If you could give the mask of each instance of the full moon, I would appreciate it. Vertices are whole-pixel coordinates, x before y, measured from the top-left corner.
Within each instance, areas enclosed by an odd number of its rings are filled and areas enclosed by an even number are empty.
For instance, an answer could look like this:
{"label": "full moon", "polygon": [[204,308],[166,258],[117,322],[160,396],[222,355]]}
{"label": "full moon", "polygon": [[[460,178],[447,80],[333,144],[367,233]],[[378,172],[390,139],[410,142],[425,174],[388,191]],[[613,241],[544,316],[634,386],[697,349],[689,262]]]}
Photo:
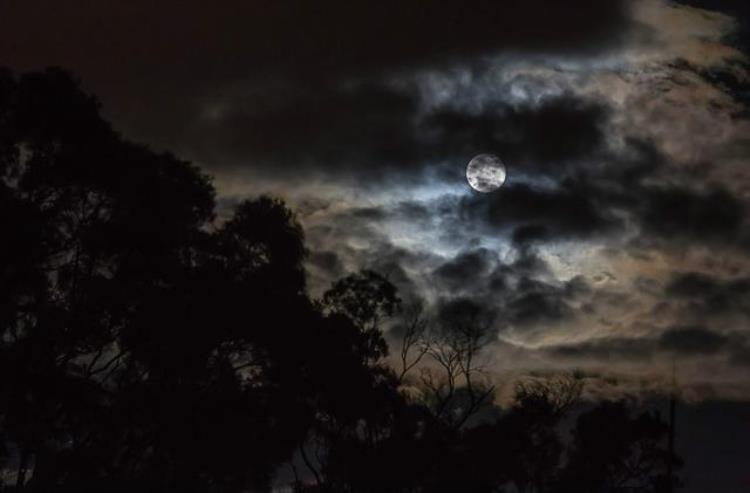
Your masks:
{"label": "full moon", "polygon": [[496,190],[504,184],[506,177],[506,170],[505,166],[498,156],[487,154],[481,154],[474,157],[469,163],[466,170],[466,175],[469,185],[475,190],[484,193],[488,193]]}

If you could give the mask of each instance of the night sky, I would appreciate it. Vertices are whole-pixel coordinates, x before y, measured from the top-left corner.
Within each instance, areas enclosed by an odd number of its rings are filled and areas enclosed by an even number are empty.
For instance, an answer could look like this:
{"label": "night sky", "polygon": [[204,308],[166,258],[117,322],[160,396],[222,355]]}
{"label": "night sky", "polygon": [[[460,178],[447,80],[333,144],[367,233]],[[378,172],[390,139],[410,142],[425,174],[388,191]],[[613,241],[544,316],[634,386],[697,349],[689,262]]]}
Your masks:
{"label": "night sky", "polygon": [[[461,297],[472,298],[496,313],[497,339],[486,354],[505,400],[515,374],[573,369],[585,369],[587,396],[657,399],[669,389],[673,364],[684,402],[682,448],[688,462],[707,446],[727,455],[711,467],[726,474],[722,491],[736,491],[747,478],[750,431],[750,235],[750,70],[747,5],[743,1],[581,0],[562,2],[469,0],[437,3],[428,9],[419,1],[225,1],[218,5],[197,1],[73,1],[4,0],[0,9],[0,62],[19,72],[55,65],[68,69],[101,101],[103,114],[127,137],[190,160],[213,175],[220,205],[227,211],[242,199],[267,194],[281,197],[296,211],[306,233],[311,293],[319,295],[332,281],[364,267],[386,274],[406,300],[420,298],[433,305]],[[488,194],[474,192],[465,181],[468,160],[482,152],[500,155],[509,173],[503,188]],[[693,471],[693,491],[704,491],[716,481]],[[700,438],[713,427],[715,443]]]}

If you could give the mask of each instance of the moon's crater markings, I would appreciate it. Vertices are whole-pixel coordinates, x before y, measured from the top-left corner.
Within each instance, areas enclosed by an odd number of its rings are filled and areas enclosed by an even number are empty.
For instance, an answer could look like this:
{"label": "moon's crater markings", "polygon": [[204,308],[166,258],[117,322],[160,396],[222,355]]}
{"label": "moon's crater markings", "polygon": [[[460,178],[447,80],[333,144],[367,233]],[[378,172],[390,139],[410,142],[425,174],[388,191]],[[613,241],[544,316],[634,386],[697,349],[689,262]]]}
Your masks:
{"label": "moon's crater markings", "polygon": [[506,167],[500,158],[491,154],[480,154],[471,159],[467,167],[466,172],[467,181],[472,188],[478,192],[487,193],[494,191],[501,187],[504,183],[506,179]]}

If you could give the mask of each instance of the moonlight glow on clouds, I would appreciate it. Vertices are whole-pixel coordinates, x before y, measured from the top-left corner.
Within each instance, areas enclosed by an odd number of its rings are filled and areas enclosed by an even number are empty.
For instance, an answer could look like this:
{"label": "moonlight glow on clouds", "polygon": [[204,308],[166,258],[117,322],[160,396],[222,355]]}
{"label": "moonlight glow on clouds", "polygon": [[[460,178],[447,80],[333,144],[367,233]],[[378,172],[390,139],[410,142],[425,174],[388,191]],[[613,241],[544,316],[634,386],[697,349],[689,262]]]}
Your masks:
{"label": "moonlight glow on clouds", "polygon": [[[674,353],[679,357],[686,386],[709,384],[731,396],[748,395],[742,388],[745,370],[741,353],[747,349],[748,313],[740,307],[716,313],[701,309],[685,311],[686,303],[701,303],[701,299],[683,299],[670,295],[670,286],[687,273],[697,273],[718,284],[736,282],[748,268],[748,257],[742,253],[744,218],[732,219],[732,208],[744,208],[747,163],[736,150],[730,159],[720,159],[733,147],[747,148],[748,121],[732,116],[743,107],[728,90],[713,83],[707,74],[720,70],[745,81],[745,56],[721,41],[736,26],[728,16],[650,0],[637,4],[632,15],[643,24],[631,32],[629,42],[595,56],[498,56],[473,65],[412,73],[393,86],[407,94],[416,86],[417,126],[415,144],[430,147],[430,132],[447,132],[469,156],[479,143],[494,143],[499,154],[508,149],[518,161],[519,179],[507,193],[518,195],[519,204],[538,205],[539,211],[518,210],[512,198],[496,197],[497,207],[448,190],[459,182],[460,154],[439,162],[440,152],[427,163],[414,181],[433,185],[415,187],[410,180],[401,190],[398,170],[383,175],[389,186],[370,190],[344,176],[340,198],[356,190],[352,207],[330,196],[333,207],[339,224],[357,223],[358,227],[322,232],[312,228],[309,235],[337,257],[342,272],[365,266],[387,271],[405,290],[433,299],[466,291],[479,295],[505,315],[498,337],[519,347],[534,348],[522,364],[532,367],[551,365],[596,366],[627,372],[659,372],[661,358],[667,368]],[[700,350],[684,353],[657,342],[672,330],[686,338],[706,332],[728,341],[722,349],[705,355]],[[658,232],[661,216],[686,213],[675,227],[676,239]],[[670,200],[671,193],[694,202],[687,211],[669,210],[682,204]],[[701,360],[713,366],[710,375],[689,370]],[[550,156],[533,150],[550,144],[542,139],[552,139]],[[501,360],[508,346],[499,345],[494,360]],[[369,208],[362,208],[362,198],[378,197]],[[325,268],[315,264],[310,268],[326,279]],[[498,279],[505,279],[505,290],[492,290]],[[654,347],[634,354],[629,347]],[[536,259],[525,271],[517,264]],[[445,277],[442,288],[431,279]],[[302,189],[285,193],[292,200]],[[678,332],[688,326],[699,326],[698,330]],[[570,182],[583,172],[584,182]],[[730,190],[726,196],[710,188]],[[715,241],[711,230],[718,220]],[[595,194],[597,203],[585,203]],[[326,174],[325,181],[338,179]]]}
{"label": "moonlight glow on clouds", "polygon": [[[56,46],[38,46],[41,41],[11,25],[0,26],[17,40],[19,70],[50,63],[40,52],[80,74],[85,85],[102,98],[104,111],[133,138],[174,150],[214,173],[220,200],[227,204],[264,193],[279,195],[298,211],[310,249],[311,292],[320,293],[332,280],[363,267],[377,269],[399,285],[402,295],[434,302],[468,294],[499,314],[493,358],[497,371],[583,368],[617,373],[633,380],[602,392],[636,392],[659,382],[675,358],[688,396],[698,399],[710,394],[750,400],[746,377],[750,366],[750,227],[746,221],[750,195],[750,123],[747,106],[748,59],[734,37],[742,26],[730,14],[662,0],[615,1],[579,0],[539,10],[532,2],[514,3],[500,20],[475,18],[473,4],[450,12],[451,24],[436,18],[416,23],[422,13],[406,11],[402,19],[382,18],[379,10],[349,11],[341,1],[342,18],[321,16],[319,27],[288,22],[284,9],[238,5],[220,35],[193,38],[204,20],[194,2],[186,2],[181,21],[144,32],[126,45],[102,32],[107,56],[78,49],[91,43],[77,36],[115,18],[140,17],[139,8],[113,7],[114,13],[72,9],[61,14],[65,22],[44,27],[59,34]],[[513,169],[502,189],[487,195],[472,194],[465,183],[465,165],[474,155],[487,152],[498,155]],[[510,22],[531,27],[520,33]],[[31,20],[34,12],[14,7]],[[492,2],[473,2],[502,11]],[[84,29],[62,29],[79,22]],[[128,78],[132,94],[121,87]],[[124,54],[145,53],[137,59]]]}
{"label": "moonlight glow on clouds", "polygon": [[[542,56],[529,58],[501,55],[478,66],[456,67],[413,74],[409,79],[418,87],[424,119],[447,109],[466,118],[466,127],[456,124],[454,130],[467,133],[469,141],[486,131],[491,116],[518,111],[485,139],[514,150],[514,132],[545,132],[518,116],[521,108],[533,112],[558,97],[601,105],[606,113],[591,130],[571,117],[588,140],[579,146],[560,146],[562,159],[522,153],[515,193],[523,192],[540,206],[539,214],[515,210],[511,199],[497,198],[498,208],[450,193],[426,202],[413,195],[408,226],[423,248],[404,242],[403,226],[389,232],[388,224],[404,223],[405,203],[397,182],[390,185],[394,198],[391,204],[382,201],[367,224],[380,228],[379,246],[388,245],[395,260],[419,258],[422,265],[403,277],[435,296],[432,276],[455,274],[459,282],[445,284],[443,296],[452,296],[464,289],[483,294],[506,315],[499,339],[527,349],[526,366],[591,366],[638,374],[666,371],[676,356],[687,388],[694,384],[697,399],[705,385],[733,397],[748,395],[744,383],[748,329],[747,294],[743,274],[750,271],[742,246],[746,241],[744,210],[747,197],[747,161],[738,149],[747,149],[748,122],[735,116],[744,108],[731,91],[711,81],[710,73],[722,72],[747,81],[746,56],[722,41],[737,26],[728,16],[661,2],[640,2],[632,13],[642,23],[628,44],[591,57]],[[700,293],[682,298],[671,288],[686,276],[705,276],[707,285],[734,283],[741,289],[725,296],[738,298],[717,312],[704,305]],[[344,245],[339,256],[350,269],[368,263],[367,258],[379,258],[377,250],[350,252]],[[699,338],[705,333],[722,341],[719,349],[683,351],[691,337]],[[537,258],[538,270],[519,274],[512,267],[526,256]],[[509,284],[506,292],[494,292],[487,286],[504,271]],[[558,206],[572,215],[585,216],[584,225],[558,215]],[[701,361],[714,369],[710,374],[692,371]],[[569,107],[587,119],[585,103]],[[592,193],[602,195],[589,207],[583,198]],[[683,207],[675,198],[689,200],[688,211],[669,209]],[[442,182],[455,183],[456,179],[447,168]],[[539,311],[539,317],[525,317],[525,307]],[[502,359],[508,345],[501,344],[494,359]],[[566,124],[564,112],[548,112]],[[582,172],[587,182],[571,183]],[[600,145],[586,147],[600,136]],[[669,28],[656,31],[662,21]]]}

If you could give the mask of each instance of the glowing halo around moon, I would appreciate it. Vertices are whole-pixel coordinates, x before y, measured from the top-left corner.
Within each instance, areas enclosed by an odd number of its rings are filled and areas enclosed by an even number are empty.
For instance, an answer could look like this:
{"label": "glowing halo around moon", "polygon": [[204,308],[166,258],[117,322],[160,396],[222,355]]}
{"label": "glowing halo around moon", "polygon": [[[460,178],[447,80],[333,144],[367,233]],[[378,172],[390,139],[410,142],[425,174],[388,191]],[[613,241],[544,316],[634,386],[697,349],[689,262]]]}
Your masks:
{"label": "glowing halo around moon", "polygon": [[491,154],[480,154],[471,159],[466,168],[466,177],[469,184],[473,189],[479,192],[486,193],[492,192],[498,189],[504,184],[507,174],[505,165],[499,157]]}

